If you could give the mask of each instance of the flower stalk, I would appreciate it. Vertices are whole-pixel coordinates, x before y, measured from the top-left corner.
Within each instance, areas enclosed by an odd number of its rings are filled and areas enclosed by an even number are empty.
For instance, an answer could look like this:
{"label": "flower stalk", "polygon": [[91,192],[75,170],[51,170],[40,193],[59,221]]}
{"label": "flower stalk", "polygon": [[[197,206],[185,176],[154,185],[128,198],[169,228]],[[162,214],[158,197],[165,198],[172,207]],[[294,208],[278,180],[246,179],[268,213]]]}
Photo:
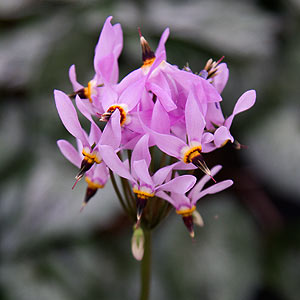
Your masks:
{"label": "flower stalk", "polygon": [[141,279],[140,300],[149,300],[150,295],[151,277],[151,270],[152,250],[152,234],[151,230],[147,229],[144,229],[145,244],[144,245],[144,255],[141,264],[140,277]]}

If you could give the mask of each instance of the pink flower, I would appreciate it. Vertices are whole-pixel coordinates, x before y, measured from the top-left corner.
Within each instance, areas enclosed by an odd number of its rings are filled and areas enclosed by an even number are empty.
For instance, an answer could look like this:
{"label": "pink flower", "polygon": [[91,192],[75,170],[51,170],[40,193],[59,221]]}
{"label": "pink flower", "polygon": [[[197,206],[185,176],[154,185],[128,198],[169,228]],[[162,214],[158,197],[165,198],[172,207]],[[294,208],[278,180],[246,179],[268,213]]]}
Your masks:
{"label": "pink flower", "polygon": [[[88,99],[94,112],[99,112],[101,109],[100,99],[103,92],[102,90],[109,86],[117,84],[119,75],[118,59],[122,50],[123,44],[123,38],[122,29],[120,24],[111,25],[112,16],[111,16],[106,19],[97,44],[95,48],[94,65],[95,74],[93,79],[88,83],[87,88],[78,83],[75,69],[75,65],[72,65],[69,70],[69,77],[76,95],[77,94],[84,99]],[[105,88],[102,88],[103,84]]]}
{"label": "pink flower", "polygon": [[[203,190],[204,185],[210,180],[210,176],[204,175],[200,181],[191,189],[186,196],[184,192],[178,193],[172,191],[170,196],[162,191],[158,191],[157,196],[164,199],[170,203],[175,207],[177,214],[181,215],[185,224],[187,228],[190,233],[191,237],[194,237],[193,220],[193,214],[196,209],[196,203],[207,194],[214,194],[219,192],[229,187],[233,184],[233,180],[226,180],[215,184]],[[218,173],[222,167],[219,165],[212,168],[211,172],[212,176]]]}

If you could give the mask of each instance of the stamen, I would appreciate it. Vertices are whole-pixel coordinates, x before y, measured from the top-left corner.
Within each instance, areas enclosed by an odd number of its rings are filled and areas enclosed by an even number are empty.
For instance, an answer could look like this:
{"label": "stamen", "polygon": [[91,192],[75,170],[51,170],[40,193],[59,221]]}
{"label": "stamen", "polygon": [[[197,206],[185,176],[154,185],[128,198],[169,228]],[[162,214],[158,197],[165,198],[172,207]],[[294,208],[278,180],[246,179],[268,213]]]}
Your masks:
{"label": "stamen", "polygon": [[217,183],[216,181],[211,174],[211,172],[209,168],[207,166],[204,160],[201,155],[201,159],[200,157],[198,157],[192,160],[192,163],[196,166],[204,173],[210,177],[215,183]]}
{"label": "stamen", "polygon": [[100,114],[100,118],[99,121],[108,122],[112,114],[111,112],[107,112],[101,115]]}
{"label": "stamen", "polygon": [[77,175],[75,178],[76,180],[72,187],[72,191],[73,190],[82,177],[83,175],[80,177]]}
{"label": "stamen", "polygon": [[[205,66],[203,71],[206,71],[207,73],[206,79],[212,78],[216,76],[218,74],[219,64],[223,61],[224,57],[223,55],[218,61],[214,61],[210,58],[207,62]],[[201,74],[202,70],[200,73]]]}
{"label": "stamen", "polygon": [[120,104],[117,104],[110,106],[106,112],[103,114],[99,116],[101,116],[99,120],[99,121],[108,122],[111,116],[116,109],[118,109],[120,113],[120,124],[121,126],[125,124],[127,115],[126,111],[122,105]]}

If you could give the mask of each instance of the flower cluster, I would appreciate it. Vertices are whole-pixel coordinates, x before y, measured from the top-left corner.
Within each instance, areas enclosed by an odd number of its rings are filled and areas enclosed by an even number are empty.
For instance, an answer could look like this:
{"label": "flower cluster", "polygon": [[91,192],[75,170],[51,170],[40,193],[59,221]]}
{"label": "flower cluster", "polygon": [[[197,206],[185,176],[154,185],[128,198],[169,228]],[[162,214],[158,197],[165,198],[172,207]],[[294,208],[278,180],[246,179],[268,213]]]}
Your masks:
{"label": "flower cluster", "polygon": [[[207,194],[217,193],[231,186],[233,182],[229,180],[216,183],[213,176],[222,168],[217,166],[210,169],[206,164],[203,154],[224,146],[228,142],[238,144],[229,131],[235,115],[252,107],[255,102],[256,95],[254,90],[247,91],[238,100],[231,115],[226,119],[223,115],[220,103],[222,99],[221,94],[227,82],[229,73],[227,66],[221,59],[216,62],[210,59],[201,72],[195,74],[187,66],[181,69],[167,62],[165,44],[169,35],[168,28],[162,33],[156,52],[152,51],[148,43],[140,32],[140,42],[142,49],[142,65],[118,82],[119,71],[118,61],[123,45],[122,30],[120,24],[112,25],[110,16],[106,20],[95,49],[94,64],[95,76],[84,86],[77,82],[75,66],[70,66],[69,75],[74,91],[68,95],[61,91],[54,90],[56,106],[60,117],[66,129],[76,138],[77,150],[66,140],[58,140],[58,145],[63,155],[79,169],[74,186],[83,176],[88,184],[83,206],[94,196],[98,189],[103,188],[110,177],[122,206],[135,223],[135,234],[133,240],[141,241],[141,227],[153,228],[166,216],[172,207],[176,208],[176,213],[181,215],[190,235],[194,236],[194,224],[204,224],[196,208],[197,201]],[[81,126],[77,110],[90,122],[89,134]],[[205,174],[197,183],[197,179],[193,174],[193,170],[198,168]],[[208,188],[202,189],[209,180],[213,180]],[[115,174],[119,175],[120,182],[116,181]],[[105,125],[103,131],[99,127]],[[141,249],[137,246],[132,249]]]}

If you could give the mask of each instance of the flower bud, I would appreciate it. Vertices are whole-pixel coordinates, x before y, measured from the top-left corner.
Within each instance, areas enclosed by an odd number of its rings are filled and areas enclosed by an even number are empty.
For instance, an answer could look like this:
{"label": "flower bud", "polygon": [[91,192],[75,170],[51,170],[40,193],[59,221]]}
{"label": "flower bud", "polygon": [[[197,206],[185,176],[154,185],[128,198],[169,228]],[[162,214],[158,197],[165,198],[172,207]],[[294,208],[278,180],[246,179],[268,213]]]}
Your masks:
{"label": "flower bud", "polygon": [[202,227],[204,226],[204,222],[202,217],[198,211],[196,209],[195,212],[194,210],[192,214],[193,222],[194,224],[199,226]]}
{"label": "flower bud", "polygon": [[142,260],[144,253],[144,244],[145,240],[143,231],[141,227],[137,227],[139,228],[134,228],[134,230],[131,242],[131,247],[132,253],[135,259],[139,261]]}

